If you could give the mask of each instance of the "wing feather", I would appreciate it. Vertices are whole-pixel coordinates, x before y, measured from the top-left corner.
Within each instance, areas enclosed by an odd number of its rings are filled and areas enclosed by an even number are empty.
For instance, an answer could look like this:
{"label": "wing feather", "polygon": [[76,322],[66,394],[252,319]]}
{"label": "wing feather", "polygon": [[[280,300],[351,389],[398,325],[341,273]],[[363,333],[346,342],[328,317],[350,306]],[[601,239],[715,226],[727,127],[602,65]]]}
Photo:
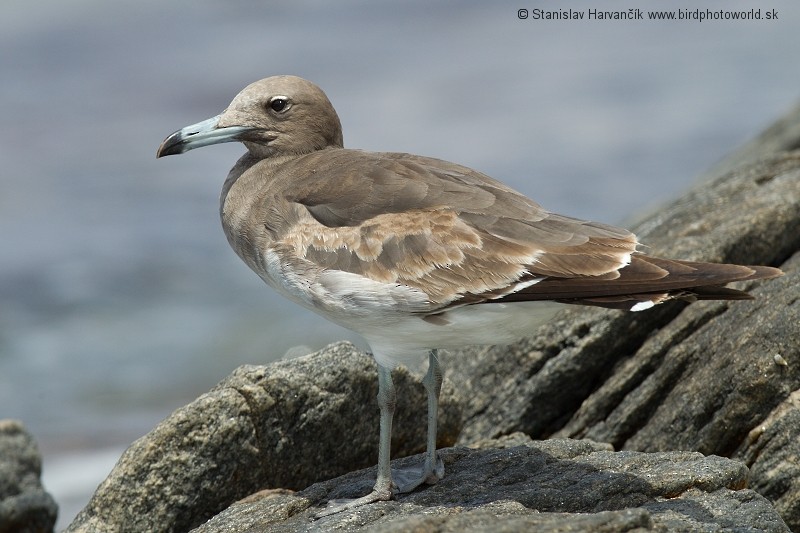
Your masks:
{"label": "wing feather", "polygon": [[309,154],[316,172],[284,193],[284,200],[297,208],[296,223],[289,225],[280,237],[282,243],[294,249],[296,255],[322,268],[342,270],[387,283],[400,283],[424,291],[435,306],[440,307],[498,299],[523,287],[534,290],[536,281],[546,277],[617,276],[616,271],[628,262],[637,245],[634,235],[623,229],[552,214],[526,197],[487,176],[467,168],[439,160],[403,154],[375,154],[347,150],[347,154]]}
{"label": "wing feather", "polygon": [[420,156],[339,150],[315,152],[298,160],[306,168],[316,169],[306,178],[287,185],[280,199],[293,214],[282,217],[290,222],[275,236],[279,246],[290,248],[297,258],[318,269],[343,271],[383,283],[405,285],[427,294],[431,311],[484,302],[547,300],[640,310],[669,298],[741,298],[745,293],[720,287],[732,281],[776,276],[777,269],[676,261],[654,258],[637,253],[637,238],[625,229],[550,213],[528,198],[485,175],[459,165]]}

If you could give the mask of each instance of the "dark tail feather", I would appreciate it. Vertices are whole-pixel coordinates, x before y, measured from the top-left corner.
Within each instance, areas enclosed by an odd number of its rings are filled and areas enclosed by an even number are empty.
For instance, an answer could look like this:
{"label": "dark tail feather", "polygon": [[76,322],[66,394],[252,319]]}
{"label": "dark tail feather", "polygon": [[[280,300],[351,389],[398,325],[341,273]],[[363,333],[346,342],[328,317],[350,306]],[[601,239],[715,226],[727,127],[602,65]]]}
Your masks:
{"label": "dark tail feather", "polygon": [[[698,300],[751,300],[755,298],[748,293],[743,291],[721,286],[711,286],[707,287],[699,287],[691,289],[691,295]],[[747,278],[750,279],[764,279],[762,278]]]}
{"label": "dark tail feather", "polygon": [[746,292],[735,289],[719,286],[710,286],[708,287],[701,287],[685,290],[657,293],[648,293],[579,299],[561,299],[556,301],[561,303],[630,310],[640,303],[642,308],[633,310],[643,310],[653,305],[669,300],[682,300],[690,302],[700,300],[751,300],[755,298]]}
{"label": "dark tail feather", "polygon": [[766,266],[748,266],[727,264],[705,263],[671,260],[639,255],[633,257],[631,264],[619,270],[617,279],[593,279],[589,277],[563,278],[547,278],[523,290],[494,301],[554,300],[562,303],[634,310],[643,310],[668,300],[679,299],[690,301],[701,300],[740,300],[753,299],[750,295],[743,291],[725,287],[728,283],[778,277],[784,273],[779,269]]}
{"label": "dark tail feather", "polygon": [[746,267],[754,271],[752,275],[742,280],[769,279],[782,276],[783,275],[783,271],[777,268],[766,266],[755,266],[749,265]]}

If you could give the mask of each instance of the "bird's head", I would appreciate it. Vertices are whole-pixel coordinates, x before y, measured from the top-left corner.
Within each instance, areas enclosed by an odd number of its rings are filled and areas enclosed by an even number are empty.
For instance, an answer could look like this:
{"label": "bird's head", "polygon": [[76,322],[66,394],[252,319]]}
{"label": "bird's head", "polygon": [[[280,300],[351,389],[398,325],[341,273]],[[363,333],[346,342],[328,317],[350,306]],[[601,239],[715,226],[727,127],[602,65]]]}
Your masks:
{"label": "bird's head", "polygon": [[299,155],[331,147],[343,147],[343,141],[341,124],[337,114],[324,92],[316,85],[304,79],[294,76],[274,76],[250,84],[236,96],[226,110],[219,115],[176,131],[164,140],[157,151],[157,157],[179,154],[207,145],[236,141],[242,142],[253,156],[263,158],[285,155]]}

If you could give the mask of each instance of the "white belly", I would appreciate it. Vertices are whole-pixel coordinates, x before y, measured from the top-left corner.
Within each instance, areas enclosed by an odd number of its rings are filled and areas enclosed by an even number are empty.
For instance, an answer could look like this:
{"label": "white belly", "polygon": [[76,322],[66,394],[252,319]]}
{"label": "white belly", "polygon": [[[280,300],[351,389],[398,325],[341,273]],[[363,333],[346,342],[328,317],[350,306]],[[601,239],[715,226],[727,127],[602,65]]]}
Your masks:
{"label": "white belly", "polygon": [[259,274],[270,286],[287,298],[362,336],[369,344],[378,363],[391,368],[399,364],[414,364],[430,350],[436,348],[450,349],[479,344],[508,344],[533,333],[536,328],[548,320],[563,305],[549,302],[483,303],[454,308],[426,319],[436,308],[421,291],[403,285],[382,283],[355,274],[338,271],[323,271],[301,275],[279,259],[277,255],[268,251],[264,256],[264,269]]}

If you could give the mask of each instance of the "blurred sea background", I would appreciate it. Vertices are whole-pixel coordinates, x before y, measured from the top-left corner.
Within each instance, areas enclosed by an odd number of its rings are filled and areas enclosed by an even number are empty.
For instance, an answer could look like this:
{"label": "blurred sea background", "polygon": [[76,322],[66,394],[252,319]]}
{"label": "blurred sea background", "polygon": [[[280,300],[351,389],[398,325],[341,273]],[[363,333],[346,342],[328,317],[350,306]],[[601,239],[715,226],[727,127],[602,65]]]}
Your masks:
{"label": "blurred sea background", "polygon": [[[343,122],[346,146],[371,150],[412,152],[460,162],[508,183],[553,211],[611,223],[626,223],[686,190],[697,176],[787,111],[800,97],[800,4],[794,0],[708,0],[489,2],[466,1],[382,3],[355,1],[293,3],[197,0],[114,2],[95,0],[4,0],[0,12],[0,335],[0,418],[20,418],[36,437],[44,456],[44,483],[61,505],[59,527],[67,526],[126,447],[172,411],[206,391],[241,363],[259,364],[312,351],[351,334],[281,299],[244,266],[229,248],[218,222],[218,194],[226,174],[244,148],[234,143],[155,161],[156,146],[171,132],[219,113],[245,84],[273,74],[296,74],[315,81],[327,92]],[[779,20],[705,21],[519,20],[519,8],[629,10],[719,9],[777,11]]]}

